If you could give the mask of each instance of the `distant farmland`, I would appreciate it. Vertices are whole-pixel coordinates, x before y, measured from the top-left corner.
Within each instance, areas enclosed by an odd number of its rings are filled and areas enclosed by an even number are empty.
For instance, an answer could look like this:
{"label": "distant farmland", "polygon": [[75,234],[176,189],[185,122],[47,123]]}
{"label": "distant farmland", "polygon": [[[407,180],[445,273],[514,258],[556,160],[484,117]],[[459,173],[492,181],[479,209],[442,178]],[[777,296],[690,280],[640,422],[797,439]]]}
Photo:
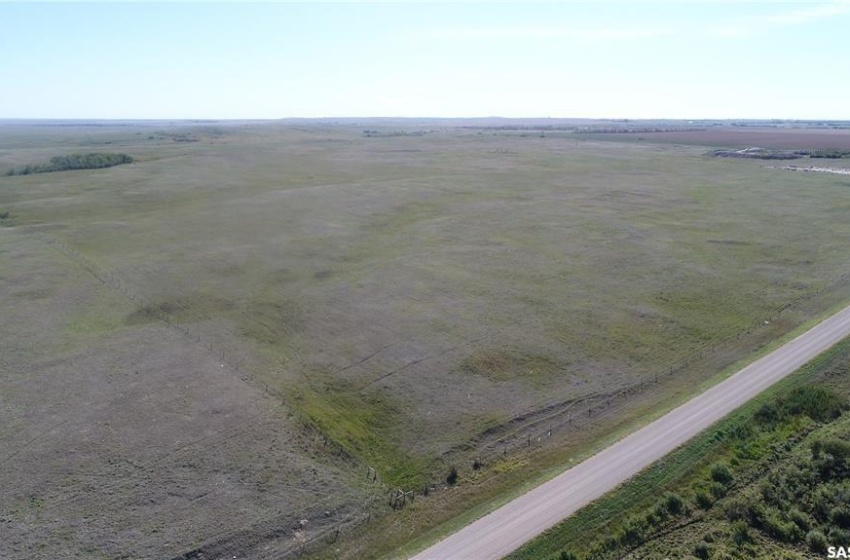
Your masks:
{"label": "distant farmland", "polygon": [[730,364],[850,296],[850,191],[843,175],[765,170],[764,162],[707,157],[708,147],[850,148],[847,131],[711,129],[707,131],[556,136],[500,134],[429,122],[147,124],[85,127],[14,124],[0,126],[0,173],[68,155],[114,149],[134,162],[115,167],[0,177],[0,291],[5,319],[0,330],[0,557],[104,556],[273,558],[302,551],[360,559],[386,553],[469,508],[510,491],[547,469],[560,467],[670,400],[680,397]]}
{"label": "distant farmland", "polygon": [[597,138],[618,141],[637,141],[670,143],[737,148],[758,147],[774,149],[803,150],[850,150],[850,130],[840,129],[813,130],[809,128],[757,128],[713,127],[702,130],[654,132],[610,133],[602,135],[589,133]]}

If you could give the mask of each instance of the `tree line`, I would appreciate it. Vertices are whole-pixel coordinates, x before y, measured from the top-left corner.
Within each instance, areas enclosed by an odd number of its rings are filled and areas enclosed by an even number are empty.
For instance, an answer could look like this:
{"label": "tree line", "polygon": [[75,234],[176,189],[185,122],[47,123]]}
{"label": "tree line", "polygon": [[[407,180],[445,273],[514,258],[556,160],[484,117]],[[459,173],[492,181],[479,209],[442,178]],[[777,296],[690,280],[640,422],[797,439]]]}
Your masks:
{"label": "tree line", "polygon": [[25,175],[72,170],[105,168],[134,162],[132,157],[123,153],[89,153],[87,154],[74,154],[53,157],[48,164],[29,164],[19,169],[11,169],[6,172],[6,176]]}

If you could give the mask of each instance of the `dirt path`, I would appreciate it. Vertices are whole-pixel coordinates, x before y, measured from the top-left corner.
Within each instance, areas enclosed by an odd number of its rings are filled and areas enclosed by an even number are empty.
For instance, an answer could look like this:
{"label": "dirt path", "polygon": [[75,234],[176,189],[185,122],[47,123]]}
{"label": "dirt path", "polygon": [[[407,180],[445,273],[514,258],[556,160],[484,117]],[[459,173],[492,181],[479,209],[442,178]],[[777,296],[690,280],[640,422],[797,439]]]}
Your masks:
{"label": "dirt path", "polygon": [[414,557],[413,560],[440,559],[492,559],[501,558],[624,482],[693,437],[850,334],[850,308],[849,306],[813,328],[676,409],[576,466],[487,515]]}

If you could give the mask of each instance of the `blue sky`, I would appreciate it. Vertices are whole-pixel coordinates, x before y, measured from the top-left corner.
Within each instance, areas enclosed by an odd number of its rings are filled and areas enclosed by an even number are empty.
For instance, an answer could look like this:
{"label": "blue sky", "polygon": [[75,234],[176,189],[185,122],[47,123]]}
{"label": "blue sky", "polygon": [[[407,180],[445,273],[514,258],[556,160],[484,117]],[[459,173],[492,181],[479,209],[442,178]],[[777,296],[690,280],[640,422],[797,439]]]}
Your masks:
{"label": "blue sky", "polygon": [[252,118],[378,116],[472,117],[477,116],[627,118],[757,118],[850,119],[850,2],[547,2],[535,3],[477,2],[211,3],[193,2],[0,3],[0,118]]}

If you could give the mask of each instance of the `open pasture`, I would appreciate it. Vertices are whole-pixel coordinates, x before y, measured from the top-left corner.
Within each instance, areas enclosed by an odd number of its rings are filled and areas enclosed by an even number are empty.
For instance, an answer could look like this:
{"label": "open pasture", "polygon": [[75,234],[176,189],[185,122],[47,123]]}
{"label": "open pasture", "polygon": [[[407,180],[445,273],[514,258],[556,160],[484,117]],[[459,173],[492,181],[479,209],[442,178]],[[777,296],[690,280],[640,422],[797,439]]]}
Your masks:
{"label": "open pasture", "polygon": [[[850,193],[846,177],[765,170],[759,162],[704,157],[705,147],[591,141],[578,135],[548,138],[495,135],[455,128],[406,125],[415,135],[368,121],[362,123],[146,124],[96,128],[7,126],[0,135],[0,176],[5,170],[71,153],[115,150],[133,156],[135,163],[110,168],[0,178],[0,277],[5,320],[0,328],[0,463],[0,557],[35,558],[70,549],[84,556],[178,556],[202,547],[212,553],[246,549],[259,558],[285,551],[359,513],[388,487],[418,490],[442,482],[450,465],[459,466],[461,487],[477,457],[488,466],[476,476],[496,476],[500,457],[587,439],[589,421],[614,427],[630,413],[629,402],[656,402],[703,379],[850,294]],[[424,514],[411,523],[427,526],[441,517],[422,502]],[[384,547],[406,532],[380,536]],[[369,466],[377,470],[377,482],[365,481]]]}

